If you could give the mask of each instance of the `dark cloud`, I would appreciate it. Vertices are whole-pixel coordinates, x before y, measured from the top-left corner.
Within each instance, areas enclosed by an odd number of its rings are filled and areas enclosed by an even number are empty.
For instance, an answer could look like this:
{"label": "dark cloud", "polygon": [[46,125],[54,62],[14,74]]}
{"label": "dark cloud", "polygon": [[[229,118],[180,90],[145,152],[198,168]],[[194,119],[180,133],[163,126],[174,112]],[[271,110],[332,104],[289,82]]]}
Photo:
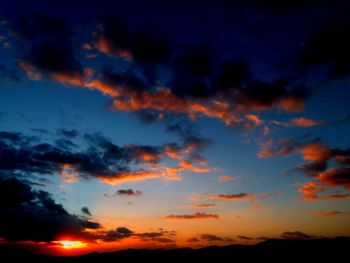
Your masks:
{"label": "dark cloud", "polygon": [[68,139],[72,139],[77,137],[80,134],[78,130],[71,129],[73,130],[65,129],[60,129],[56,132],[60,135]]}
{"label": "dark cloud", "polygon": [[204,234],[200,235],[200,237],[201,239],[206,241],[209,242],[233,242],[233,239],[229,237],[224,237],[224,238],[222,237],[210,234]]}
{"label": "dark cloud", "polygon": [[[180,145],[176,144],[165,144],[160,146],[138,145],[128,145],[118,146],[106,137],[99,133],[86,134],[80,135],[72,140],[66,138],[67,134],[57,138],[54,145],[41,142],[43,138],[27,136],[19,133],[0,132],[0,149],[2,153],[0,157],[0,167],[4,174],[9,173],[16,173],[28,176],[60,174],[62,179],[69,182],[79,179],[90,179],[95,178],[109,184],[116,184],[121,182],[142,180],[152,178],[181,179],[180,172],[189,171],[200,173],[210,171],[209,167],[198,167],[194,165],[197,161],[202,166],[207,166],[203,157],[198,154],[207,143],[207,139],[201,138],[196,139],[192,138]],[[165,167],[159,166],[159,170],[149,169],[145,169],[148,167],[154,167],[166,158],[170,158],[179,162],[177,167]],[[80,144],[84,147],[78,147],[74,140],[80,140],[83,138],[86,143]],[[141,166],[140,168],[132,168],[133,164]]]}
{"label": "dark cloud", "polygon": [[270,237],[262,236],[257,238],[256,239],[260,241],[265,241],[271,239]]}
{"label": "dark cloud", "polygon": [[186,241],[190,243],[200,242],[200,239],[196,238],[198,237],[193,237],[191,238],[190,238]]}
{"label": "dark cloud", "polygon": [[153,110],[142,110],[138,112],[138,117],[142,123],[149,124],[153,123],[162,119],[162,115],[157,112]]}
{"label": "dark cloud", "polygon": [[41,128],[31,128],[31,130],[37,133],[42,134],[49,134],[49,131],[45,129]]}
{"label": "dark cloud", "polygon": [[285,231],[287,232],[283,232],[280,237],[284,239],[298,240],[303,239],[309,239],[316,238],[316,236],[311,236],[302,232],[298,231],[291,232],[289,231]]}
{"label": "dark cloud", "polygon": [[89,209],[87,208],[89,207],[82,207],[81,210],[82,213],[88,215],[88,216],[92,216],[92,215]]}
{"label": "dark cloud", "polygon": [[223,241],[225,240],[221,237],[215,235],[209,234],[203,234],[201,235],[201,239],[202,239],[209,242],[222,241]]}
{"label": "dark cloud", "polygon": [[0,222],[0,236],[9,241],[35,241],[35,242],[56,240],[60,235],[68,235],[83,239],[86,234],[85,230],[90,229],[99,229],[101,226],[97,223],[68,213],[61,204],[57,204],[52,198],[50,194],[44,191],[37,191],[32,189],[29,185],[13,178],[11,179],[0,179],[0,209],[1,213]]}
{"label": "dark cloud", "polygon": [[138,190],[135,191],[131,189],[120,189],[114,194],[122,196],[138,196],[142,195],[142,192]]}
{"label": "dark cloud", "polygon": [[125,227],[119,227],[115,230],[110,230],[103,233],[101,233],[97,236],[94,238],[102,240],[106,242],[113,242],[121,240],[127,238],[131,237],[140,239],[142,241],[146,242],[153,241],[159,243],[174,243],[175,241],[166,236],[168,233],[167,231],[155,232],[151,232],[137,233]]}
{"label": "dark cloud", "polygon": [[130,237],[134,235],[134,232],[129,229],[125,227],[119,227],[115,230],[110,230],[100,236],[101,239],[106,242],[113,242]]}
{"label": "dark cloud", "polygon": [[254,240],[254,238],[242,235],[238,235],[238,239],[239,237],[240,239],[249,241],[250,240]]}
{"label": "dark cloud", "polygon": [[65,84],[74,85],[83,85],[85,73],[83,67],[75,56],[72,42],[73,34],[69,24],[62,18],[50,16],[45,14],[32,14],[14,18],[11,24],[11,30],[29,50],[19,60],[19,66],[25,71],[29,78],[36,80],[46,77]]}
{"label": "dark cloud", "polygon": [[61,138],[56,140],[55,141],[55,146],[57,146],[59,148],[66,150],[71,150],[75,148],[78,148],[78,145],[72,142],[71,140]]}
{"label": "dark cloud", "polygon": [[241,200],[249,202],[251,202],[256,196],[255,194],[245,193],[240,193],[238,194],[223,194],[212,196],[211,195],[210,200],[228,201],[237,201]]}
{"label": "dark cloud", "polygon": [[350,73],[350,67],[348,62],[350,58],[349,52],[347,52],[347,48],[350,44],[348,36],[350,32],[350,25],[346,18],[343,20],[337,17],[336,20],[322,26],[322,30],[311,35],[307,42],[304,50],[299,54],[298,61],[303,67],[310,68],[317,66],[321,66],[327,69],[328,74],[330,78],[342,77]]}
{"label": "dark cloud", "polygon": [[143,27],[133,30],[123,18],[115,16],[104,18],[102,22],[98,27],[99,33],[95,40],[96,48],[101,52],[127,60],[131,60],[141,66],[144,75],[150,83],[154,83],[156,75],[155,71],[159,65],[163,65],[169,62],[173,51],[171,43],[164,35],[152,28]]}
{"label": "dark cloud", "polygon": [[202,46],[188,47],[188,50],[184,50],[182,53],[177,55],[174,60],[172,64],[173,71],[172,75],[172,79],[169,85],[172,91],[176,96],[183,97],[207,97],[214,94],[216,90],[212,90],[213,87],[209,84],[210,79],[214,66],[214,53],[209,46]]}
{"label": "dark cloud", "polygon": [[12,29],[18,36],[29,40],[34,41],[41,37],[52,38],[56,40],[63,40],[71,37],[71,31],[68,24],[64,20],[60,18],[52,17],[42,13],[43,14],[28,15],[24,15],[17,18],[12,25]]}

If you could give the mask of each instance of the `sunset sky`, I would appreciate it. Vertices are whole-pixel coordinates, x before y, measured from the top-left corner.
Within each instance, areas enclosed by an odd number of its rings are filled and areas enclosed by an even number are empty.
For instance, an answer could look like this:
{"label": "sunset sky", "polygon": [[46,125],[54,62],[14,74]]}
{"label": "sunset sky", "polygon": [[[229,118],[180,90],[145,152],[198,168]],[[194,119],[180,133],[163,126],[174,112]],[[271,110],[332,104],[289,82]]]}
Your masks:
{"label": "sunset sky", "polygon": [[81,254],[93,251],[110,251],[128,248],[151,248],[202,247],[212,245],[249,244],[272,238],[301,239],[350,235],[350,51],[349,0],[320,1],[236,0],[100,1],[12,1],[0,0],[0,246],[28,249],[49,254]]}

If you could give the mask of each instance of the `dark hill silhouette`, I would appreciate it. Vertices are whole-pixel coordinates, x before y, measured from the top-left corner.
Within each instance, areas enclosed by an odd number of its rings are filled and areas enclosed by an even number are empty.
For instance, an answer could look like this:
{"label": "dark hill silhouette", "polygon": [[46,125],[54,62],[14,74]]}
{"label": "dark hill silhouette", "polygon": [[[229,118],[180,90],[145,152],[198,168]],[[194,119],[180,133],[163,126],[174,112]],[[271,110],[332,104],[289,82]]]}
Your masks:
{"label": "dark hill silhouette", "polygon": [[225,262],[240,262],[248,260],[254,260],[262,262],[285,262],[296,261],[296,262],[308,260],[312,262],[318,261],[341,262],[345,262],[348,257],[350,248],[350,237],[339,237],[330,239],[328,238],[303,240],[294,240],[272,239],[253,245],[212,246],[199,249],[182,248],[171,250],[165,250],[157,249],[153,250],[141,249],[130,249],[121,251],[100,253],[95,252],[81,256],[71,257],[58,257],[38,255],[23,253],[16,253],[12,250],[1,249],[1,262],[14,262],[15,257],[22,257],[21,262],[82,262],[92,262],[101,263],[106,262],[110,263],[115,262],[172,262],[176,261],[193,262],[209,262],[211,261],[216,262],[220,261]]}

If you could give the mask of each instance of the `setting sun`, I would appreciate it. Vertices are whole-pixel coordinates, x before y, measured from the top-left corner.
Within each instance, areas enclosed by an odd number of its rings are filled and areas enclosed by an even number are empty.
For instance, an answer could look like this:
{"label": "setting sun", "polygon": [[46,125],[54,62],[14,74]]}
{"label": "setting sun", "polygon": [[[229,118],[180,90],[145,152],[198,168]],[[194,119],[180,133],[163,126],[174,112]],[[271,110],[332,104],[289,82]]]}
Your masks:
{"label": "setting sun", "polygon": [[62,240],[64,241],[59,241],[59,242],[62,246],[62,248],[66,249],[70,249],[81,248],[86,246],[86,244],[80,241],[76,241]]}

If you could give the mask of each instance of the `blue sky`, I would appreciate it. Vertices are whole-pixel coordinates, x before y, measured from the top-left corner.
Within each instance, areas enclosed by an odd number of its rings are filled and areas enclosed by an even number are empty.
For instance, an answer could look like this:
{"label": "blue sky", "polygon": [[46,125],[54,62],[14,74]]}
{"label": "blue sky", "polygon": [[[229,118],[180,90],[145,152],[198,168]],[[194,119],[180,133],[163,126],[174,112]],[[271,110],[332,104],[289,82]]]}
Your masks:
{"label": "blue sky", "polygon": [[[346,34],[350,28],[345,14],[349,7],[346,1],[339,1],[339,6],[300,3],[281,5],[274,1],[264,7],[256,1],[194,1],[190,3],[171,1],[166,5],[157,1],[143,2],[99,1],[83,6],[66,2],[48,5],[43,1],[5,1],[0,12],[0,184],[31,189],[31,200],[23,201],[22,207],[35,205],[31,217],[39,219],[44,208],[56,219],[64,215],[66,219],[42,236],[0,228],[0,236],[5,242],[42,241],[49,243],[66,236],[85,241],[94,250],[118,249],[128,247],[203,246],[215,241],[202,239],[197,243],[188,242],[189,238],[208,233],[221,237],[219,244],[257,242],[261,236],[278,237],[285,231],[302,231],[311,237],[349,235],[349,178],[350,152],[349,92],[348,88],[350,68],[347,61]],[[9,220],[16,220],[6,207],[2,207]],[[250,241],[236,239],[239,234],[251,237]],[[51,210],[45,205],[48,199],[57,209]],[[121,232],[120,226],[129,229],[130,233]],[[82,212],[81,207],[88,207],[89,213]],[[17,213],[29,216],[22,209]]]}

